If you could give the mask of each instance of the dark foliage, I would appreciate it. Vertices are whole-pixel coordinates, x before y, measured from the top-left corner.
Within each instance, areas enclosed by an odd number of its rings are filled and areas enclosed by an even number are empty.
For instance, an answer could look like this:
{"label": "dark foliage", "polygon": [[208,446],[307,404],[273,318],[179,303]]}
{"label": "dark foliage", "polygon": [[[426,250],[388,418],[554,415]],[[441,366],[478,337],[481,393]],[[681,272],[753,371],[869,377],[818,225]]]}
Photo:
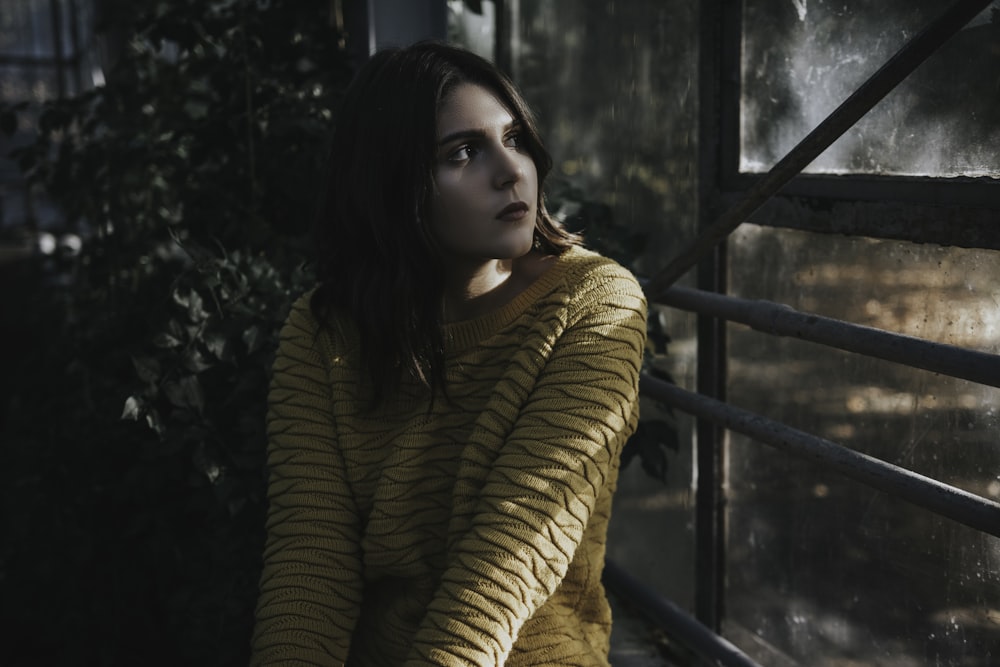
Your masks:
{"label": "dark foliage", "polygon": [[38,114],[37,139],[15,155],[32,188],[46,193],[65,213],[68,227],[86,240],[76,260],[54,267],[27,262],[5,268],[3,297],[18,314],[5,333],[3,400],[2,545],[0,549],[0,664],[245,665],[262,541],[265,393],[276,334],[292,296],[306,288],[309,273],[300,264],[334,109],[351,72],[324,0],[188,2],[129,4],[128,22],[105,26],[109,33],[125,35],[124,50],[103,87],[35,109],[8,107],[0,113],[5,128],[21,114]]}

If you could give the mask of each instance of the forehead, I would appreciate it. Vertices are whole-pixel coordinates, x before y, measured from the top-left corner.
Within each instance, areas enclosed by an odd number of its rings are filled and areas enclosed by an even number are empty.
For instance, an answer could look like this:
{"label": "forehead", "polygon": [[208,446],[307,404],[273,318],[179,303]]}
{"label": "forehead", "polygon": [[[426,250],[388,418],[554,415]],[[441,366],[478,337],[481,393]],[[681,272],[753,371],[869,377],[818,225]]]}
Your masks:
{"label": "forehead", "polygon": [[503,128],[512,124],[516,120],[511,112],[492,91],[480,85],[471,83],[461,83],[449,92],[442,100],[438,110],[437,127],[439,137],[456,131],[478,129]]}

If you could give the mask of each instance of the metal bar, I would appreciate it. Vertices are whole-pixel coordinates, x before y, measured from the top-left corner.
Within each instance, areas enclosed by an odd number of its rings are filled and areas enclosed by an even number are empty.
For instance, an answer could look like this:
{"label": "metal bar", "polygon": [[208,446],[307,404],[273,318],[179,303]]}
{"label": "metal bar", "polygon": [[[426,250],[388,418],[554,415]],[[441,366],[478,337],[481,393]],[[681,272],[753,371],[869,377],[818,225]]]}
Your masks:
{"label": "metal bar", "polygon": [[[724,611],[725,552],[724,471],[724,430],[709,420],[698,420],[695,427],[695,456],[697,487],[695,493],[695,615],[702,624],[718,633]],[[721,80],[717,44],[726,42],[725,38],[720,39],[722,20],[720,2],[699,2],[698,17],[700,34],[699,45],[699,153],[698,166],[699,226],[707,228],[720,210],[716,190],[719,179],[719,154],[718,111]],[[726,379],[726,324],[715,318],[699,315],[697,319],[697,391],[725,401]],[[701,289],[725,293],[727,272],[725,244],[720,244],[709,260],[698,266],[697,284]]]}
{"label": "metal bar", "polygon": [[923,31],[908,42],[885,64],[812,131],[750,189],[742,201],[729,209],[650,281],[647,296],[654,299],[709,253],[713,247],[726,237],[791,179],[798,174],[945,42],[973,18],[987,7],[994,0],[957,0]]}
{"label": "metal bar", "polygon": [[63,99],[66,95],[65,71],[64,60],[64,52],[62,38],[62,20],[59,3],[59,0],[50,0],[51,24],[51,28],[53,32],[53,42],[55,55],[56,69],[56,78],[58,98]]}
{"label": "metal bar", "polygon": [[[958,247],[1000,250],[1000,185],[1000,178],[991,183],[955,182],[944,183],[887,181],[880,184],[871,179],[856,179],[844,176],[829,178],[797,178],[784,188],[781,197],[772,198],[757,210],[751,220],[757,225],[796,229],[820,234],[858,236]],[[918,192],[925,202],[949,202],[946,206],[913,203],[917,198],[908,194]],[[724,201],[736,201],[738,197],[724,197]],[[808,182],[808,191],[798,188]],[[986,208],[991,198],[994,209]]]}
{"label": "metal bar", "polygon": [[375,4],[376,0],[367,0],[366,5],[367,52],[366,57],[374,55],[377,49],[377,43],[375,9]]}
{"label": "metal bar", "polygon": [[511,30],[511,19],[507,5],[507,0],[494,0],[494,39],[493,60],[495,65],[508,76],[512,76],[512,59]]}
{"label": "metal bar", "polygon": [[1000,503],[993,501],[824,439],[792,428],[754,413],[681,389],[675,385],[644,375],[640,382],[641,390],[647,395],[700,418],[713,420],[732,430],[791,454],[835,470],[850,478],[988,534],[1000,537]]}
{"label": "metal bar", "polygon": [[[938,176],[885,176],[858,173],[854,174],[800,174],[781,188],[782,198],[837,200],[866,203],[870,202],[930,205],[938,209],[941,205],[964,207],[969,211],[978,211],[982,214],[991,214],[994,232],[1000,225],[996,213],[1000,206],[1000,180],[990,176],[956,176],[943,178]],[[724,187],[731,194],[726,199],[728,206],[734,205],[741,197],[736,194],[753,186],[758,175],[743,173],[735,176]],[[958,232],[947,245],[964,245],[968,243]],[[884,224],[876,217],[870,236],[880,236],[880,225]],[[760,221],[762,210],[756,210],[753,216],[754,224],[767,224]],[[934,211],[938,218],[947,211]],[[830,233],[841,233],[836,228]]]}
{"label": "metal bar", "polygon": [[645,586],[613,561],[607,558],[602,577],[603,583],[611,590],[638,607],[640,611],[666,633],[669,637],[712,664],[727,667],[762,667],[734,645],[699,622],[675,604]]}
{"label": "metal bar", "polygon": [[744,324],[765,333],[793,337],[922,369],[995,387],[1000,387],[1000,355],[966,349],[798,311],[785,305],[763,300],[749,300],[681,287],[672,287],[661,294],[657,302],[678,308],[705,314]]}
{"label": "metal bar", "polygon": [[81,66],[82,56],[79,37],[80,25],[77,7],[76,0],[68,0],[70,16],[69,20],[70,38],[72,50],[72,57],[77,65],[73,69],[73,79],[76,87],[74,93],[78,95],[83,92],[83,74]]}

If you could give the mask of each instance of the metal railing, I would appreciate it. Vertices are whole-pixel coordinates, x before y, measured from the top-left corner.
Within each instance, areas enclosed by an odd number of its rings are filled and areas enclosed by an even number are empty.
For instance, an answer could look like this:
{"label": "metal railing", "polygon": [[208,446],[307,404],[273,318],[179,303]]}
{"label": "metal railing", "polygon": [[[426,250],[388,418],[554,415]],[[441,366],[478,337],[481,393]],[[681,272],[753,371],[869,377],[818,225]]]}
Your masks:
{"label": "metal railing", "polygon": [[680,388],[675,385],[645,375],[640,382],[645,394],[692,415],[721,424],[728,429],[748,436],[757,442],[770,445],[788,453],[824,466],[862,483],[989,534],[1000,537],[1000,503],[985,498],[895,465],[861,453],[842,445],[796,429],[759,415]]}
{"label": "metal railing", "polygon": [[762,300],[749,300],[703,291],[679,287],[674,287],[661,293],[657,303],[747,325],[758,331],[780,336],[789,336],[982,384],[1000,388],[1000,356],[935,342],[812,314],[800,312],[786,305]]}
{"label": "metal railing", "polygon": [[737,647],[702,624],[677,605],[656,594],[612,561],[607,561],[602,576],[603,583],[643,610],[646,615],[659,626],[672,629],[674,633],[684,638],[683,645],[705,662],[726,667],[762,667]]}
{"label": "metal railing", "polygon": [[[769,334],[793,337],[1000,388],[1000,356],[927,341],[793,310],[780,304],[742,300],[711,292],[672,287],[681,276],[714,253],[729,234],[773,196],[961,28],[991,4],[991,0],[958,0],[908,43],[747,191],[743,198],[704,229],[697,239],[644,285],[649,301],[699,313],[699,330],[718,332],[724,320],[742,323]],[[703,494],[702,483],[718,486],[719,453],[702,453],[702,431],[723,428],[744,434],[756,441],[817,463],[864,484],[991,535],[1000,536],[1000,504],[958,488],[719,401],[645,375],[641,381],[642,393],[699,418],[698,490],[696,515],[697,549],[719,543],[721,503],[716,487]],[[717,552],[704,555],[709,564],[698,566],[708,573],[704,592],[695,603],[699,610],[697,620],[627,575],[610,560],[604,577],[608,588],[634,604],[675,641],[687,647],[709,664],[744,667],[757,664],[718,634],[718,610],[704,611],[713,601],[721,599],[721,561]],[[719,446],[711,433],[706,441],[714,452]],[[712,373],[724,372],[724,359]],[[725,381],[715,377],[710,384],[717,387]],[[717,260],[714,269],[700,274],[719,273]],[[716,346],[721,336],[716,332],[713,339]]]}
{"label": "metal railing", "polygon": [[695,242],[683,251],[649,282],[647,294],[651,300],[657,300],[661,292],[672,285],[710,252],[755,211],[829,147],[951,37],[991,4],[993,0],[957,0],[925,29],[911,39],[875,73],[811,132],[794,147],[747,192],[746,196],[700,233]]}

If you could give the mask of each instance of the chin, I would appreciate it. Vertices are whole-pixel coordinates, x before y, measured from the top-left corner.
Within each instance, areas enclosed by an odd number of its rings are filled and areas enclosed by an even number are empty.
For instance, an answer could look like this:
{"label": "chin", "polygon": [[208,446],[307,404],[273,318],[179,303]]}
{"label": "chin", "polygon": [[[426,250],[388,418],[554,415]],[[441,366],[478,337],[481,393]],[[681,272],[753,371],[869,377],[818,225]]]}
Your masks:
{"label": "chin", "polygon": [[511,250],[511,253],[505,258],[514,259],[522,257],[530,253],[533,248],[534,243],[533,234],[526,241],[517,243]]}

